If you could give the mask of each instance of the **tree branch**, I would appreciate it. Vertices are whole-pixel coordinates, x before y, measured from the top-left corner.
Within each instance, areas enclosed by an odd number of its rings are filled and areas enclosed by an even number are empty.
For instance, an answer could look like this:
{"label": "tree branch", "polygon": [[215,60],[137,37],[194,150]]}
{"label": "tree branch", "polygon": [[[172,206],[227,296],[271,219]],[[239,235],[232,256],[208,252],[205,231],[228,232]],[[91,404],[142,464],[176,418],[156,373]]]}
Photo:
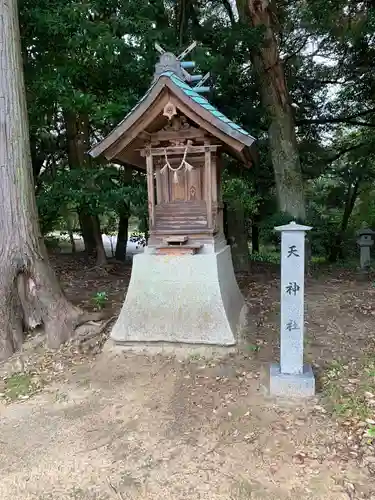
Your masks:
{"label": "tree branch", "polygon": [[349,80],[345,80],[343,81],[339,79],[338,80],[332,79],[322,79],[322,80],[314,78],[309,78],[301,77],[299,78],[301,81],[305,81],[317,83],[322,85],[326,85],[330,84],[335,85],[343,85],[352,84],[353,82]]}
{"label": "tree branch", "polygon": [[342,118],[328,118],[326,119],[321,119],[303,120],[296,122],[296,125],[307,124],[321,124],[340,123],[344,123],[348,125],[358,126],[371,128],[375,128],[375,123],[371,122],[365,122],[358,120],[353,120]]}
{"label": "tree branch", "polygon": [[316,49],[312,52],[310,54],[306,54],[306,57],[311,59],[318,55],[323,46],[327,40],[325,39],[327,38],[323,38],[318,44]]}
{"label": "tree branch", "polygon": [[298,54],[306,45],[310,37],[310,35],[308,35],[303,41],[299,47],[291,53],[284,57],[282,60],[284,64]]}
{"label": "tree branch", "polygon": [[351,120],[344,122],[349,125],[366,127],[371,128],[375,128],[375,123],[371,122],[366,122],[355,120]]}
{"label": "tree branch", "polygon": [[371,110],[366,110],[352,115],[346,116],[331,117],[327,117],[312,119],[306,119],[296,120],[296,125],[317,124],[342,123],[345,123],[353,125],[363,126],[370,127],[375,127],[375,123],[363,122],[355,119],[369,114],[375,113],[375,109],[369,109]]}
{"label": "tree branch", "polygon": [[335,161],[347,153],[360,148],[366,144],[365,142],[361,142],[361,143],[353,145],[340,151],[336,154],[327,160],[327,163],[331,163]]}

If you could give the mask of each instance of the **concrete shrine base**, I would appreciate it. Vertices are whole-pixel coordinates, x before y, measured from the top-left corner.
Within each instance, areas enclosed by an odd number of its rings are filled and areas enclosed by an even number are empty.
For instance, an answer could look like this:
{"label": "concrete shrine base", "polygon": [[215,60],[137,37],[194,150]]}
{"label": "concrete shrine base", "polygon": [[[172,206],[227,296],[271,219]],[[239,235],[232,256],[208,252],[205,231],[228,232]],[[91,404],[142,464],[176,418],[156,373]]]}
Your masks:
{"label": "concrete shrine base", "polygon": [[134,256],[132,274],[125,301],[119,316],[111,332],[112,341],[130,349],[135,346],[150,347],[162,343],[227,346],[232,346],[237,343],[240,333],[246,321],[246,309],[244,300],[236,281],[233,269],[230,247],[226,245],[222,250],[192,255],[156,255],[148,252]]}
{"label": "concrete shrine base", "polygon": [[286,397],[296,397],[300,398],[307,397],[311,397],[315,395],[315,380],[311,365],[304,365],[302,374],[285,374],[281,373],[280,366],[279,364],[272,364],[270,367],[269,391],[271,396]]}

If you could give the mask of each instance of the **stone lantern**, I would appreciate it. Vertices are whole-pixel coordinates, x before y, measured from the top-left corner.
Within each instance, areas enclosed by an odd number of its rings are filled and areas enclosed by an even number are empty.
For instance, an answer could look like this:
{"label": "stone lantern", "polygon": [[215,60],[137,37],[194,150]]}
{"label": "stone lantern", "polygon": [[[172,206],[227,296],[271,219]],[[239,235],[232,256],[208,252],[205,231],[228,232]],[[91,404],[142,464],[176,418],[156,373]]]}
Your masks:
{"label": "stone lantern", "polygon": [[360,270],[369,270],[371,261],[370,252],[370,248],[374,245],[373,236],[375,233],[374,231],[368,228],[364,228],[356,232],[358,238],[357,239],[357,243],[360,248]]}

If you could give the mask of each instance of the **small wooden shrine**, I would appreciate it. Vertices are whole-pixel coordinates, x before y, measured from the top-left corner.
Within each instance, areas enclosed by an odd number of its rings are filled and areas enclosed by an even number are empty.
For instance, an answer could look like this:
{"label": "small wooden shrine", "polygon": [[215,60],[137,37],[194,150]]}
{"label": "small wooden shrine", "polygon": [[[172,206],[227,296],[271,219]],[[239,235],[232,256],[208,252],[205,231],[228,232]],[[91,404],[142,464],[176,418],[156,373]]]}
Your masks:
{"label": "small wooden shrine", "polygon": [[[230,250],[224,238],[223,213],[220,184],[223,153],[229,154],[248,166],[252,164],[255,154],[253,148],[254,138],[212,106],[202,94],[208,88],[203,86],[205,77],[191,75],[184,69],[194,64],[181,61],[195,44],[178,57],[157,47],[161,55],[155,69],[154,81],[148,92],[113,131],[89,152],[94,157],[103,156],[109,161],[147,170],[149,222],[149,239],[145,254],[136,256],[133,265],[132,279],[122,313],[114,329],[117,341],[164,341],[216,343],[214,335],[204,333],[201,340],[199,332],[189,334],[186,325],[172,339],[168,332],[168,328],[176,329],[170,313],[174,308],[163,309],[160,293],[172,294],[174,285],[186,289],[187,281],[192,282],[192,275],[174,279],[169,273],[173,266],[160,273],[157,269],[166,260],[154,260],[163,255],[169,255],[179,259],[196,258],[223,250],[230,255]],[[153,281],[153,275],[158,283],[157,298],[143,295],[132,287],[138,279],[138,289],[143,278],[141,268],[137,272],[137,262],[141,262],[142,270],[149,265],[148,281]],[[178,260],[178,267],[192,265],[191,272],[196,275],[191,262],[197,264],[198,260]],[[134,308],[134,302],[144,311],[135,318],[130,306]],[[152,333],[155,317],[159,317],[158,333]],[[217,343],[234,344],[234,336],[227,335],[227,341]],[[229,261],[231,280],[235,283],[231,260]],[[195,283],[190,293],[197,293],[200,284]],[[195,312],[187,309],[188,318]],[[145,310],[151,311],[147,321]],[[162,282],[167,283],[163,292]],[[243,305],[242,297],[238,301]],[[233,301],[228,297],[228,304]]]}

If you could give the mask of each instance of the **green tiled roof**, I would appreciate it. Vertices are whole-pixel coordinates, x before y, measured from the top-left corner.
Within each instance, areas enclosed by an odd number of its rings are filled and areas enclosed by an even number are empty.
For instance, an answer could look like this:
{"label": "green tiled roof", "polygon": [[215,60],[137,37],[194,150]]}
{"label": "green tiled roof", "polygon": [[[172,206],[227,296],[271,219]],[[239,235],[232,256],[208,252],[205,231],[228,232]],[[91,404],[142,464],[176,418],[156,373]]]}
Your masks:
{"label": "green tiled roof", "polygon": [[[166,71],[159,76],[153,83],[147,92],[129,112],[113,131],[108,134],[102,141],[91,149],[89,154],[95,157],[101,155],[105,151],[125,133],[127,128],[132,125],[125,123],[129,120],[132,124],[132,116],[134,113],[134,119],[136,119],[138,109],[143,102],[149,98],[153,90],[160,83],[160,79],[163,78],[168,80],[165,85],[169,86],[173,93],[173,86],[177,94],[181,92],[190,100],[191,100],[207,113],[208,112],[212,117],[212,122],[214,126],[224,132],[226,135],[231,136],[244,145],[251,147],[255,139],[241,127],[229,119],[222,113],[209,103],[209,101],[192,88],[172,71]],[[161,82],[160,88],[163,88],[163,82]]]}
{"label": "green tiled roof", "polygon": [[174,84],[180,88],[183,92],[195,102],[211,113],[214,117],[220,120],[227,125],[236,131],[246,136],[251,137],[251,135],[241,127],[229,119],[222,113],[219,111],[205,98],[186,83],[176,76],[174,72],[169,71],[164,73],[159,76],[166,76],[170,78]]}
{"label": "green tiled roof", "polygon": [[122,121],[123,123],[133,112],[147,97],[154,86],[161,77],[167,77],[191,99],[213,115],[217,119],[218,119],[235,131],[240,133],[249,138],[253,139],[249,133],[237,124],[233,122],[211,104],[207,99],[197,92],[185,82],[180,79],[176,74],[171,71],[168,71],[161,74],[146,93],[128,113]]}
{"label": "green tiled roof", "polygon": [[171,79],[174,84],[178,87],[188,96],[195,102],[211,113],[215,118],[217,118],[230,127],[240,133],[248,137],[252,137],[248,132],[228,118],[211,104],[207,100],[207,99],[197,92],[185,82],[180,79],[176,74],[171,71],[167,71],[159,76],[166,76]]}

